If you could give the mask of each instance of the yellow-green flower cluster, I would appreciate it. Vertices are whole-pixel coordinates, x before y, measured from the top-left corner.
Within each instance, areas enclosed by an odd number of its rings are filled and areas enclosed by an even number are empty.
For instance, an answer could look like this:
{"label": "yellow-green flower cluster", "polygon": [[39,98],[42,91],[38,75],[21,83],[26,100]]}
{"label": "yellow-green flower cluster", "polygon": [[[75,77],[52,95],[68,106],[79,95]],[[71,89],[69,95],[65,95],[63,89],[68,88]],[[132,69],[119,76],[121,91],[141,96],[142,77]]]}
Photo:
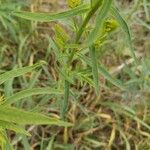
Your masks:
{"label": "yellow-green flower cluster", "polygon": [[[114,19],[107,19],[104,23],[102,30],[102,34],[100,34],[100,35],[95,42],[96,49],[97,48],[102,46],[100,45],[104,45],[103,44],[106,40],[108,34],[113,31],[118,27],[118,22]],[[101,30],[100,31],[101,33]]]}
{"label": "yellow-green flower cluster", "polygon": [[116,20],[114,19],[109,19],[105,21],[103,31],[105,32],[103,33],[108,33],[114,31],[118,26],[118,24]]}
{"label": "yellow-green flower cluster", "polygon": [[60,25],[56,24],[54,27],[55,34],[54,39],[54,40],[58,47],[62,50],[67,42],[69,38],[68,34],[66,32]]}
{"label": "yellow-green flower cluster", "polygon": [[80,5],[81,4],[81,0],[67,0],[67,3],[70,8],[74,8]]}

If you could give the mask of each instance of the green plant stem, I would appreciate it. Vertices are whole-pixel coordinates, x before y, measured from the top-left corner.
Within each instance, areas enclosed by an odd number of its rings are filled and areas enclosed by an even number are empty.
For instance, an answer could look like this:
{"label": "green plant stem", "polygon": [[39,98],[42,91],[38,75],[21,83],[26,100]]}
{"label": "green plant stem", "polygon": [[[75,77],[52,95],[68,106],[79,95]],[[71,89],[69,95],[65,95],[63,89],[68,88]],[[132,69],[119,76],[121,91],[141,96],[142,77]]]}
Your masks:
{"label": "green plant stem", "polygon": [[[77,33],[75,40],[75,44],[77,44],[79,41],[82,35],[84,30],[88,23],[91,18],[100,6],[102,2],[101,0],[98,0],[93,7],[89,12],[83,22]],[[65,121],[65,116],[67,109],[68,106],[69,92],[70,83],[66,80],[65,79],[64,86],[65,87],[64,94],[65,92],[64,100],[62,108],[62,113],[61,113],[63,121],[64,119]],[[68,67],[71,63],[75,54],[76,50],[77,49],[72,49],[72,51],[68,60],[67,66],[68,64]]]}
{"label": "green plant stem", "polygon": [[82,24],[77,34],[76,38],[75,43],[79,43],[78,42],[86,26],[93,15],[97,10],[101,4],[103,2],[100,0],[98,1],[97,2],[91,10],[90,10]]}
{"label": "green plant stem", "polygon": [[[83,33],[83,32],[87,25],[89,21],[94,14],[100,6],[102,2],[101,0],[100,0],[96,2],[94,6],[89,12],[83,22],[80,28],[79,27],[79,31],[77,33],[75,40],[75,44],[78,44],[79,41]],[[76,49],[73,49],[70,56],[68,61],[69,63],[70,64],[74,56]]]}

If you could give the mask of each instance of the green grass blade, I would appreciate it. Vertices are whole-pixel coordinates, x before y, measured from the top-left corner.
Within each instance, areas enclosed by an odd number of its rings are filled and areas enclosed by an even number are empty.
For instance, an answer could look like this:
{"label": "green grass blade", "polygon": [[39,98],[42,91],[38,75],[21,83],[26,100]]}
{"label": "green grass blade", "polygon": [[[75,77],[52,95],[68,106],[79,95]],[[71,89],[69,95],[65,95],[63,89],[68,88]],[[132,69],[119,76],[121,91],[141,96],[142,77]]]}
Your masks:
{"label": "green grass blade", "polygon": [[87,41],[87,45],[89,45],[89,46],[93,44],[94,41],[95,43],[95,41],[99,35],[99,30],[101,29],[101,25],[102,26],[105,19],[106,18],[111,7],[112,0],[106,0],[104,1],[103,2],[101,8],[97,15],[96,19],[96,23],[94,28],[90,34]]}
{"label": "green grass blade", "polygon": [[58,70],[63,79],[64,79],[69,82],[73,84],[74,84],[74,81],[71,76],[68,75],[64,69],[57,67]]}
{"label": "green grass blade", "polygon": [[91,74],[91,70],[79,70],[81,71],[77,70],[79,71],[72,75],[77,77],[75,78],[78,79],[81,83],[82,86],[84,83],[85,82],[89,84],[90,86],[95,87],[94,81],[90,78]]}
{"label": "green grass blade", "polygon": [[[13,146],[11,144],[8,137],[6,131],[2,129],[0,130],[0,137],[2,137],[3,138],[2,141],[1,141],[2,143],[0,143],[0,145],[1,147],[0,147],[2,150],[14,150]],[[0,139],[1,139],[1,138]]]}
{"label": "green grass blade", "polygon": [[69,82],[65,80],[64,83],[64,99],[62,105],[61,112],[61,116],[64,121],[65,117],[67,111],[69,99],[69,95],[70,91],[69,92],[70,84]]}
{"label": "green grass blade", "polygon": [[35,65],[30,66],[17,69],[16,69],[9,71],[5,72],[7,73],[0,74],[0,84],[1,84],[10,79],[16,77],[20,76],[26,73],[30,72],[43,64],[43,62],[38,62],[40,63],[36,63]]}
{"label": "green grass blade", "polygon": [[91,59],[92,71],[94,81],[97,94],[99,93],[99,85],[98,70],[98,65],[97,60],[95,47],[92,45],[89,49]]}
{"label": "green grass blade", "polygon": [[126,88],[121,80],[115,78],[106,70],[104,66],[99,64],[98,67],[100,75],[101,74],[111,83],[116,86],[122,90],[126,90]]}
{"label": "green grass blade", "polygon": [[16,125],[10,122],[0,120],[0,127],[2,127],[4,129],[8,129],[16,132],[17,133],[24,134],[28,136],[30,136],[30,134],[25,130],[19,126]]}
{"label": "green grass blade", "polygon": [[2,105],[5,106],[16,102],[24,98],[25,98],[36,95],[43,94],[54,94],[58,95],[63,93],[59,90],[50,88],[32,88],[34,89],[30,89],[24,90],[13,95],[5,99],[5,100]]}
{"label": "green grass blade", "polygon": [[24,150],[29,150],[30,148],[30,141],[28,141],[28,137],[24,135],[21,136],[22,138],[21,142],[24,148]]}
{"label": "green grass blade", "polygon": [[131,37],[130,30],[126,22],[119,13],[117,9],[113,7],[112,6],[111,11],[112,15],[114,16],[120,25],[122,29],[126,35],[127,45],[128,43],[129,48],[133,58],[134,58],[135,62],[137,62],[137,59],[135,54],[134,49],[132,45],[132,41]]}
{"label": "green grass blade", "polygon": [[88,11],[90,7],[90,5],[86,4],[82,5],[81,5],[73,9],[63,12],[55,14],[49,13],[42,13],[36,12],[32,13],[34,12],[21,11],[17,12],[13,12],[12,15],[25,19],[34,21],[47,22],[54,21],[67,18],[69,17],[73,17],[77,15],[80,15]]}
{"label": "green grass blade", "polygon": [[4,148],[3,149],[3,144],[7,143],[6,142],[6,137],[4,133],[3,134],[3,129],[1,129],[0,132],[0,148],[3,150]]}
{"label": "green grass blade", "polygon": [[[104,76],[109,82],[123,90],[125,90],[126,89],[122,82],[122,81],[119,80],[114,78],[105,68],[105,67],[100,64],[98,64],[98,72]],[[92,65],[89,59],[89,58],[84,55],[80,54],[77,55],[90,66],[92,67]]]}
{"label": "green grass blade", "polygon": [[71,126],[71,124],[60,120],[55,118],[49,117],[46,116],[39,113],[28,112],[26,111],[11,107],[2,107],[1,105],[0,110],[0,117],[2,121],[5,121],[18,124],[21,125],[28,125],[33,124],[38,125],[42,124],[40,125],[49,125],[66,126]]}

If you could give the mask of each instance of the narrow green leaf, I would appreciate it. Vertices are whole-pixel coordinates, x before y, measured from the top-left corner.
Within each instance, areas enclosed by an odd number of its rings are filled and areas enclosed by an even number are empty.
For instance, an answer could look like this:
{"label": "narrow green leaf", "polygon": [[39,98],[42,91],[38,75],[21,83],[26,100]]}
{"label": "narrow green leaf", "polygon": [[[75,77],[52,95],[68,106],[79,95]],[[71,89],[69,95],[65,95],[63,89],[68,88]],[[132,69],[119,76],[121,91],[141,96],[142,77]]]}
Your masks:
{"label": "narrow green leaf", "polygon": [[30,141],[29,141],[27,136],[23,135],[21,136],[22,138],[21,142],[24,148],[24,150],[30,150],[31,144],[30,146]]}
{"label": "narrow green leaf", "polygon": [[87,41],[87,45],[89,45],[89,46],[93,44],[96,40],[99,35],[99,30],[100,32],[101,26],[102,26],[104,21],[108,14],[111,7],[112,0],[103,0],[103,2],[101,8],[96,17],[96,21],[94,29],[92,31],[89,36]]}
{"label": "narrow green leaf", "polygon": [[68,106],[69,94],[70,90],[69,92],[70,84],[69,82],[65,80],[64,83],[64,99],[62,104],[62,108],[61,108],[62,110],[61,114],[63,121],[65,118],[65,117],[67,110]]}
{"label": "narrow green leaf", "polygon": [[63,79],[64,79],[69,82],[73,84],[74,84],[74,82],[73,78],[66,73],[68,70],[67,71],[63,68],[64,69],[57,67],[58,70]]}
{"label": "narrow green leaf", "polygon": [[99,73],[103,75],[109,82],[118,87],[122,90],[126,90],[126,88],[121,80],[114,78],[105,68],[102,64],[99,64],[98,67]]}
{"label": "narrow green leaf", "polygon": [[123,31],[125,32],[126,36],[127,43],[130,49],[130,51],[132,55],[133,59],[134,57],[135,62],[137,62],[137,60],[136,56],[134,52],[134,49],[132,45],[132,41],[131,37],[130,30],[126,22],[119,13],[117,9],[113,7],[112,6],[111,11],[112,15],[114,16],[120,25]]}
{"label": "narrow green leaf", "polygon": [[18,124],[21,125],[28,125],[33,124],[37,125],[41,124],[44,125],[49,124],[49,125],[66,126],[71,126],[71,124],[60,120],[55,118],[49,117],[46,116],[39,113],[28,112],[26,111],[11,107],[2,107],[1,105],[0,110],[0,119],[3,121],[5,121]]}
{"label": "narrow green leaf", "polygon": [[20,76],[26,73],[30,72],[34,69],[35,69],[43,64],[43,62],[38,62],[40,63],[36,63],[35,65],[30,66],[17,69],[16,69],[9,71],[5,72],[7,73],[0,74],[0,84],[1,84],[8,80],[9,79]]}
{"label": "narrow green leaf", "polygon": [[22,99],[25,98],[36,95],[43,94],[54,94],[58,95],[63,93],[59,90],[50,88],[32,88],[34,89],[30,89],[24,90],[13,95],[5,99],[5,100],[1,105],[5,106],[13,103],[17,102],[17,101]]}
{"label": "narrow green leaf", "polygon": [[[109,82],[123,90],[125,90],[126,89],[122,82],[122,81],[119,80],[113,77],[105,68],[102,64],[98,64],[98,72],[104,76]],[[92,65],[89,59],[89,58],[84,55],[80,54],[77,55],[90,66],[92,67]]]}
{"label": "narrow green leaf", "polygon": [[90,7],[90,5],[86,4],[82,5],[81,5],[77,7],[67,11],[55,14],[49,13],[42,13],[36,12],[32,13],[34,12],[21,11],[17,12],[13,12],[12,15],[25,19],[34,21],[47,22],[54,21],[67,18],[69,17],[73,17],[77,15],[80,15],[88,11]]}
{"label": "narrow green leaf", "polygon": [[3,132],[3,130],[4,129],[0,128],[0,148],[4,147],[2,146],[5,142],[6,144],[6,137]]}
{"label": "narrow green leaf", "polygon": [[82,48],[80,44],[65,44],[64,47],[65,49],[69,48],[74,49],[81,49]]}
{"label": "narrow green leaf", "polygon": [[14,123],[9,122],[0,120],[0,127],[2,127],[4,129],[8,129],[14,131],[18,133],[23,134],[30,136],[30,134],[25,130],[19,126],[14,124]]}
{"label": "narrow green leaf", "polygon": [[91,70],[77,70],[77,72],[74,72],[76,73],[72,75],[76,77],[75,78],[80,80],[80,81],[83,86],[83,82],[85,82],[89,84],[90,86],[95,87],[95,85],[92,79],[90,78],[91,74]]}
{"label": "narrow green leaf", "polygon": [[96,55],[96,51],[94,45],[90,46],[89,50],[91,59],[92,71],[94,81],[97,94],[99,93],[99,85],[98,70],[98,64]]}
{"label": "narrow green leaf", "polygon": [[2,144],[2,148],[1,146],[2,150],[14,150],[13,146],[11,144],[9,139],[5,130],[1,130],[0,133],[3,137],[4,139],[5,137],[4,141],[5,140]]}

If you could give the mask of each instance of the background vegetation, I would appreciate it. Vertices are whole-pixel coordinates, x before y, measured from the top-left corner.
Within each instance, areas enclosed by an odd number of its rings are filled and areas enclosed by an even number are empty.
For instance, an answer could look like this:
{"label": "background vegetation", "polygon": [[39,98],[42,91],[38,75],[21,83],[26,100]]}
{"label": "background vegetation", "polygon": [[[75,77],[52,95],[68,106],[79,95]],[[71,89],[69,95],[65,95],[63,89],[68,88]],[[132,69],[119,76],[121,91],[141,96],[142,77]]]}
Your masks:
{"label": "background vegetation", "polygon": [[150,0],[109,0],[103,1],[96,0],[90,1],[84,0],[82,4],[77,0],[72,4],[70,0],[32,0],[1,0],[0,9],[0,141],[1,149],[8,150],[76,150],[107,150],[111,149],[120,150],[149,150],[150,148],[150,58]]}

